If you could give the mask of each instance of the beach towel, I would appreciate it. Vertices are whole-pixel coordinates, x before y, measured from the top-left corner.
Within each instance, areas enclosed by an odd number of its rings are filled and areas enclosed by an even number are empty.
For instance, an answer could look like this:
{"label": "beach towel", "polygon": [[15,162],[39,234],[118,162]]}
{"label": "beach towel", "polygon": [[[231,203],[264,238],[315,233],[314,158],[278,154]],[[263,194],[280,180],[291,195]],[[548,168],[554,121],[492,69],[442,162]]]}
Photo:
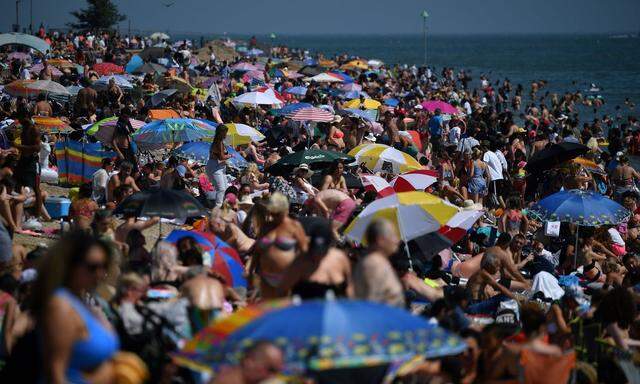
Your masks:
{"label": "beach towel", "polygon": [[537,292],[542,292],[546,298],[549,298],[555,300],[560,299],[564,294],[564,290],[560,286],[557,279],[549,273],[544,271],[542,271],[534,276],[532,287],[530,294],[532,298]]}

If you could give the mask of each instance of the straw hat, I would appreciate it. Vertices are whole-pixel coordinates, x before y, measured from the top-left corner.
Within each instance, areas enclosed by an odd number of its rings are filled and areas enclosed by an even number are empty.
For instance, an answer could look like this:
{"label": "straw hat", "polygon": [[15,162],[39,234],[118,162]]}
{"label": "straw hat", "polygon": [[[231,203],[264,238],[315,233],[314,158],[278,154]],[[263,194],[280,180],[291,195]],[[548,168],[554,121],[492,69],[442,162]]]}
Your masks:
{"label": "straw hat", "polygon": [[482,204],[480,203],[474,203],[474,201],[469,199],[469,200],[464,200],[462,209],[466,211],[477,210],[482,210],[483,208]]}
{"label": "straw hat", "polygon": [[307,177],[311,177],[314,173],[311,169],[310,171],[309,165],[305,163],[303,163],[298,166],[299,167],[294,168],[293,173],[297,175],[298,171],[303,170],[305,171],[305,176]]}
{"label": "straw hat", "polygon": [[240,209],[250,209],[254,204],[253,200],[250,195],[245,195],[239,200],[238,205]]}

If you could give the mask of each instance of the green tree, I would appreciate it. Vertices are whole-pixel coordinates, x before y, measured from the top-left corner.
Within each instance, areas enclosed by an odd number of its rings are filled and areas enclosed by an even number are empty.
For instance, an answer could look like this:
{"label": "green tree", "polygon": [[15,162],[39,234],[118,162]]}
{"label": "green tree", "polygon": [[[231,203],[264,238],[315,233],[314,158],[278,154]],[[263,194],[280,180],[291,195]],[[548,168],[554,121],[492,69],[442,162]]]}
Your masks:
{"label": "green tree", "polygon": [[126,15],[119,14],[117,6],[110,0],[86,0],[89,6],[85,9],[71,12],[72,15],[77,19],[77,23],[68,23],[69,26],[76,29],[87,30],[103,30],[110,29],[116,24],[126,19]]}

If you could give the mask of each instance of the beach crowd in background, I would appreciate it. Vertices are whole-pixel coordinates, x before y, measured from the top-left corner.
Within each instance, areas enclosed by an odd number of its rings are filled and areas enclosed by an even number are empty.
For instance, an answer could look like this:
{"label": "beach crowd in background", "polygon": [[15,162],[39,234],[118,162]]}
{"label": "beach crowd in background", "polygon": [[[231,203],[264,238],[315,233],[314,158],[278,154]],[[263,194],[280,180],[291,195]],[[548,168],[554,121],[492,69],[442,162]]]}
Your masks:
{"label": "beach crowd in background", "polygon": [[[196,49],[189,40],[174,41],[163,32],[145,36],[47,31],[43,26],[33,35],[0,33],[0,381],[63,383],[564,383],[639,383],[640,236],[639,173],[632,165],[640,151],[640,125],[633,100],[627,100],[615,116],[600,113],[605,101],[595,84],[584,92],[549,93],[544,78],[520,84],[451,67],[410,66],[344,54],[331,57],[297,48],[267,44],[254,37],[246,41],[218,40]],[[588,119],[577,110],[592,110]]]}

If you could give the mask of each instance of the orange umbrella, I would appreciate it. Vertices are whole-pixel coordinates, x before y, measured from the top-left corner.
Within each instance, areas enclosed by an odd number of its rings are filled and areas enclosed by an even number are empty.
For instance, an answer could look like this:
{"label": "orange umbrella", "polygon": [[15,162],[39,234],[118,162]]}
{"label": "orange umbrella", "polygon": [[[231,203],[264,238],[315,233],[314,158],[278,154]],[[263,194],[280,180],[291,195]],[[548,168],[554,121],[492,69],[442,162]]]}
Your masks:
{"label": "orange umbrella", "polygon": [[180,118],[180,116],[176,111],[169,109],[153,109],[149,111],[148,116],[151,120],[156,120],[172,118]]}

